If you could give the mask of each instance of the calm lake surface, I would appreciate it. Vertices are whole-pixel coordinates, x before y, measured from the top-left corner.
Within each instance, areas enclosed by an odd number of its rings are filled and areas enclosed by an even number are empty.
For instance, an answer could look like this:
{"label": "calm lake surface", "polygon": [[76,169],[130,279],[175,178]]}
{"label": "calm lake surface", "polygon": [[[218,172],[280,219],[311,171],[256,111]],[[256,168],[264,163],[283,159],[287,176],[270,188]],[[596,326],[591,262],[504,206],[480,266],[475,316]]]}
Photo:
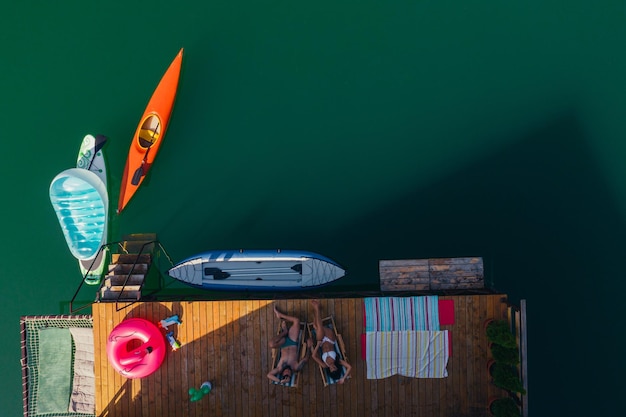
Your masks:
{"label": "calm lake surface", "polygon": [[626,363],[621,346],[624,314],[619,300],[626,286],[624,272],[626,196],[626,57],[626,6],[622,0],[598,4],[582,1],[413,1],[377,2],[209,1],[93,2],[66,0],[59,2],[15,2],[4,6],[0,21],[0,182],[2,191],[0,290],[4,320],[4,353],[1,357],[0,408],[5,416],[22,415],[19,316],[64,313],[80,279],[78,266],[67,247],[47,195],[50,182],[58,172],[75,165],[79,144],[86,133],[108,135],[109,195],[114,207],[131,136],[159,79],[181,46],[186,50],[174,114],[152,172],[121,216],[112,215],[111,241],[126,233],[155,232],[176,261],[207,249],[254,248],[302,249],[321,253],[344,265],[348,272],[340,287],[348,292],[376,286],[378,259],[483,256],[488,280],[515,302],[525,297],[529,309],[530,407],[532,415],[610,415],[619,407]]}

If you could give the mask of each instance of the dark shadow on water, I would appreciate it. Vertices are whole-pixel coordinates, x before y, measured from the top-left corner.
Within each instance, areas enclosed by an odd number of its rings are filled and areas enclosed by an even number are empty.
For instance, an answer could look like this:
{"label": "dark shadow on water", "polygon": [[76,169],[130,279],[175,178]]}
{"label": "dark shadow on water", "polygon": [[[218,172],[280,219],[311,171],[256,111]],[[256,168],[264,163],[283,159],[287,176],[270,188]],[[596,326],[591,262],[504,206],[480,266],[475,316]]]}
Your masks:
{"label": "dark shadow on water", "polygon": [[[325,250],[342,261],[351,273],[341,284],[348,290],[362,284],[377,285],[377,259],[392,259],[469,256],[484,256],[487,281],[495,282],[495,288],[508,294],[513,302],[525,297],[529,309],[530,391],[532,408],[542,415],[572,414],[591,415],[602,409],[610,410],[620,372],[626,366],[617,349],[615,318],[619,302],[613,302],[612,294],[623,288],[621,261],[626,250],[623,238],[626,232],[619,208],[594,157],[584,130],[575,112],[571,111],[523,133],[511,146],[474,163],[437,182],[392,201],[378,211],[347,226],[338,232],[339,239],[324,243]],[[605,398],[593,405],[585,398]],[[616,366],[605,366],[608,359],[617,361]],[[585,387],[583,396],[570,395]]]}

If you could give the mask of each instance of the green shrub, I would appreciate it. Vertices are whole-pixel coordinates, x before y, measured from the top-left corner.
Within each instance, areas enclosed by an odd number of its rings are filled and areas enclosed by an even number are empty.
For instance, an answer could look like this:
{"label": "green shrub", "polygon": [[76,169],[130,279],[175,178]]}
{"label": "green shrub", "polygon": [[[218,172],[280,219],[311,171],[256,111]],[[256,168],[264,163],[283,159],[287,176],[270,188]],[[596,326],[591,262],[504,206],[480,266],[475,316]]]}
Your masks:
{"label": "green shrub", "polygon": [[491,348],[492,355],[495,361],[511,365],[515,365],[519,364],[519,350],[516,345],[514,348],[510,348],[494,343]]}
{"label": "green shrub", "polygon": [[512,398],[499,398],[492,403],[490,409],[495,417],[520,417],[521,413],[519,408],[516,403]]}
{"label": "green shrub", "polygon": [[523,394],[527,394],[518,376],[516,368],[510,365],[498,362],[494,364],[493,372],[494,384],[499,387],[508,391],[513,392],[517,392]]}
{"label": "green shrub", "polygon": [[506,321],[502,320],[490,322],[486,330],[488,340],[494,343],[508,348],[512,348],[517,347],[517,343],[515,338],[510,329],[509,325]]}

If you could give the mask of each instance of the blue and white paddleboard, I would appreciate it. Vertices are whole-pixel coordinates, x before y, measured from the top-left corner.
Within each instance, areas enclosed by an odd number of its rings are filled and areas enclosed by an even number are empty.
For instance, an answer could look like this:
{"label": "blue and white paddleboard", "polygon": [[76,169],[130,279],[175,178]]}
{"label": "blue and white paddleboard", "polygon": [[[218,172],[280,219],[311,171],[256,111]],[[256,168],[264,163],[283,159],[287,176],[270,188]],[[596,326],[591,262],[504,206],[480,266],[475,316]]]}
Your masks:
{"label": "blue and white paddleboard", "polygon": [[[93,136],[89,134],[84,137],[80,147],[77,159],[77,168],[86,169],[96,174],[100,179],[104,185],[105,190],[107,190],[107,176],[105,160],[102,148],[103,148],[107,140],[106,136],[100,135]],[[106,265],[107,252],[103,250],[97,255],[97,259],[83,260],[79,260],[79,264],[82,275],[85,276],[85,283],[92,285],[99,285]],[[107,243],[107,235],[108,221],[104,226],[102,245]],[[106,215],[108,219],[108,201]],[[107,202],[108,200],[108,192],[107,194]]]}

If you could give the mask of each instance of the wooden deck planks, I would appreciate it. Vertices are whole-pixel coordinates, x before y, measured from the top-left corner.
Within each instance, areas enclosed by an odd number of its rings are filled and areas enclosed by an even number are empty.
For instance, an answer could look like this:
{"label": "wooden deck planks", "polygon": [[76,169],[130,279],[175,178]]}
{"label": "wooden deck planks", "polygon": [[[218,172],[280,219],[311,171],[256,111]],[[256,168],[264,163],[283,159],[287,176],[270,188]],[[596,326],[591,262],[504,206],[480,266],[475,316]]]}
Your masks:
{"label": "wooden deck planks", "polygon": [[[474,365],[475,347],[477,333],[481,331],[480,327],[476,329],[474,322],[474,315],[476,314],[477,308],[476,303],[478,299],[474,297],[468,297],[466,300],[466,308],[468,313],[466,320],[466,341],[467,359],[465,368],[466,372],[466,384],[468,385],[472,383],[476,373]],[[466,408],[470,409],[475,401],[476,389],[468,391]]]}
{"label": "wooden deck planks", "polygon": [[222,335],[220,330],[221,326],[219,319],[220,307],[219,302],[211,302],[208,309],[211,313],[211,321],[208,322],[209,326],[207,330],[212,337],[213,356],[214,372],[211,376],[212,382],[214,389],[211,394],[214,394],[209,402],[213,404],[216,415],[223,415],[225,414],[222,408],[222,402],[221,394],[223,391],[223,384],[218,383],[218,378],[221,374],[221,350],[222,346],[219,342]]}
{"label": "wooden deck planks", "polygon": [[[464,319],[460,320],[456,320],[455,324],[452,328],[454,339],[452,345],[455,369],[453,371],[455,381],[453,389],[457,392],[466,392],[466,394],[456,396],[452,405],[448,412],[454,415],[460,414],[460,410],[468,410],[468,394],[469,396],[467,373],[467,359],[470,352],[468,349],[468,340],[467,335],[468,327],[467,320]],[[467,297],[455,299],[455,311],[459,312],[459,315],[466,316],[469,311],[468,306]],[[449,375],[452,374],[450,369],[448,369]]]}
{"label": "wooden deck planks", "polygon": [[[448,364],[448,379],[415,379],[398,376],[377,380],[366,380],[366,364],[361,355],[360,336],[363,332],[363,298],[322,299],[322,315],[334,315],[338,331],[343,336],[349,361],[353,367],[350,379],[343,385],[324,387],[315,362],[311,361],[303,368],[298,388],[286,388],[269,383],[266,377],[271,361],[271,352],[267,343],[280,323],[272,311],[275,303],[282,312],[300,317],[304,321],[313,321],[313,314],[308,300],[258,300],[154,303],[141,303],[116,312],[115,304],[101,303],[93,305],[96,376],[97,388],[96,405],[97,415],[130,417],[143,415],[252,417],[270,415],[274,417],[301,416],[323,417],[372,415],[387,416],[471,416],[484,414],[489,396],[502,393],[490,383],[486,366],[488,350],[483,324],[487,318],[505,318],[508,311],[502,295],[442,296],[455,302],[456,324],[441,327],[452,333],[452,355]],[[112,369],[106,356],[106,340],[113,327],[127,317],[144,317],[156,322],[172,314],[178,314],[184,324],[169,327],[183,346],[175,352],[169,351],[163,366],[155,373],[141,380],[127,380]],[[213,392],[196,404],[189,401],[188,388],[198,388],[205,379],[214,383]]]}

